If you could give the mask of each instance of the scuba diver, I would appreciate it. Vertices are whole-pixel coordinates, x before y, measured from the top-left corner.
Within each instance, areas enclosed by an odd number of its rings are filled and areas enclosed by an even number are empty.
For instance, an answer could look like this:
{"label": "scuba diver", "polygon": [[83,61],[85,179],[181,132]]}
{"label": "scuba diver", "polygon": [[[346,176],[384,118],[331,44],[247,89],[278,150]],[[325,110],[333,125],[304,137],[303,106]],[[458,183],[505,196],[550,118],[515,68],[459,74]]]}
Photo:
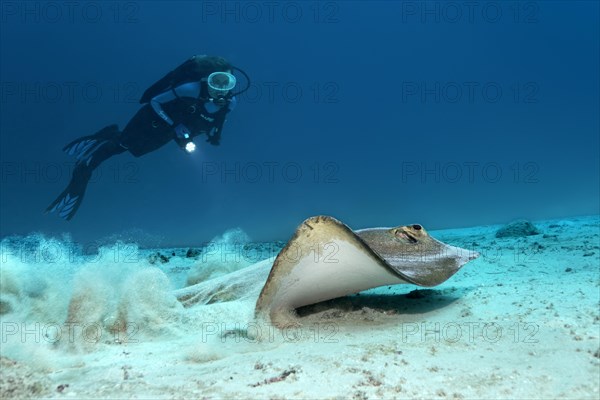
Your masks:
{"label": "scuba diver", "polygon": [[[242,70],[233,66],[225,58],[214,56],[196,55],[186,61],[146,90],[139,102],[144,105],[131,119],[121,132],[116,125],[109,125],[92,135],[79,138],[66,145],[63,150],[77,159],[69,186],[46,208],[46,213],[56,212],[59,216],[67,220],[72,218],[80,206],[88,183],[92,175],[93,170],[110,157],[128,151],[135,157],[140,157],[159,148],[173,139],[186,153],[191,153],[195,150],[194,137],[205,133],[208,141],[211,145],[219,145],[223,127],[227,114],[234,109],[237,101],[235,96],[245,92],[250,86],[249,76]],[[232,70],[239,71],[246,79],[247,85],[242,91],[232,92],[237,82]]]}

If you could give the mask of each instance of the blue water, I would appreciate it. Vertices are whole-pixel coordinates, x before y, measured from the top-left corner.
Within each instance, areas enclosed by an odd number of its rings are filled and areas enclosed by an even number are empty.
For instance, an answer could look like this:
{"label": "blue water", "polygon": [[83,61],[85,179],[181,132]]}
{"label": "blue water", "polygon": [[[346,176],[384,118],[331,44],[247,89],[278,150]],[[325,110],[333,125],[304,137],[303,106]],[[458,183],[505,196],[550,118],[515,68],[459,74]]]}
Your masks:
{"label": "blue water", "polygon": [[[311,215],[330,214],[356,228],[419,222],[431,230],[507,222],[516,218],[546,219],[599,213],[599,6],[597,2],[346,2],[76,2],[1,2],[0,69],[1,80],[0,157],[1,162],[0,237],[38,232],[48,236],[70,235],[71,240],[84,244],[132,240],[143,246],[198,245],[234,227],[240,227],[253,241],[286,240],[300,222]],[[137,100],[148,86],[195,53],[221,55],[249,73],[253,83],[225,124],[221,146],[212,148],[199,136],[197,153],[186,156],[173,142],[139,159],[124,152],[102,164],[77,215],[70,223],[42,212],[68,183],[73,160],[60,151],[66,143],[116,122],[122,128],[139,107]]]}
{"label": "blue water", "polygon": [[[74,398],[173,397],[273,397],[434,398],[598,398],[598,290],[600,190],[600,3],[592,1],[114,1],[6,1],[0,2],[0,257],[1,393],[26,398],[66,394]],[[346,329],[336,344],[313,341],[233,345],[223,342],[235,329],[206,342],[205,324],[255,323],[255,303],[274,259],[303,219],[320,214],[331,215],[354,229],[420,223],[437,239],[481,254],[439,287],[425,289],[410,285],[385,286],[310,308],[308,318],[330,320]],[[114,123],[122,129],[140,107],[138,100],[147,87],[194,54],[221,55],[248,73],[252,81],[226,122],[219,148],[196,137],[197,152],[189,155],[172,142],[138,159],[125,152],[108,160],[96,170],[79,211],[69,223],[44,211],[69,182],[75,160],[60,150],[69,142]],[[481,340],[436,340],[416,334],[403,341],[404,327],[459,326],[464,323],[498,324],[506,332],[500,342]],[[539,234],[498,239],[496,229],[521,217],[535,223]],[[514,327],[535,327],[535,342],[514,339]],[[83,330],[71,335],[71,323],[99,328],[91,341]]]}

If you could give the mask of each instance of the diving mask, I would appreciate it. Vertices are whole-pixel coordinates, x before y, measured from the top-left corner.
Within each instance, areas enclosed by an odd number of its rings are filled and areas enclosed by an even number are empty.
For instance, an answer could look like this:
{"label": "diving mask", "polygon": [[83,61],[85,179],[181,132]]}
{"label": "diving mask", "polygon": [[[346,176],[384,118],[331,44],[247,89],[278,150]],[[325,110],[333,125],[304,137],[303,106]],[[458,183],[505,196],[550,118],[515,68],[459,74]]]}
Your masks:
{"label": "diving mask", "polygon": [[235,76],[230,73],[226,72],[214,72],[209,75],[207,80],[209,92],[210,96],[216,99],[223,98],[234,88],[236,84],[236,80]]}

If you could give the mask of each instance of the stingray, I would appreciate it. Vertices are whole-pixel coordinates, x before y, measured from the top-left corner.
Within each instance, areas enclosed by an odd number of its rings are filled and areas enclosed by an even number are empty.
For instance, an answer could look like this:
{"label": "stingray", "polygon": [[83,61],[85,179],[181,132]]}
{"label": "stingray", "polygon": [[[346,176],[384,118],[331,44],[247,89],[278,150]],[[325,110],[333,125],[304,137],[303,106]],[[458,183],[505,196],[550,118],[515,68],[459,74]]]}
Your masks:
{"label": "stingray", "polygon": [[294,235],[276,258],[269,275],[256,303],[255,316],[264,319],[281,328],[294,322],[294,312],[297,308],[344,296],[380,286],[400,284],[411,284],[427,287],[439,285],[456,273],[463,265],[479,256],[477,252],[445,244],[431,237],[421,225],[417,224],[387,228],[376,228],[353,231],[343,223],[329,216],[317,216],[305,220],[297,229]]}
{"label": "stingray", "polygon": [[[207,304],[239,298],[258,298],[255,309],[255,316],[281,328],[296,323],[295,312],[297,308],[352,294],[375,287],[399,284],[411,284],[427,287],[439,285],[456,273],[463,265],[479,256],[477,252],[445,244],[431,237],[422,226],[417,224],[387,228],[375,228],[353,231],[343,223],[330,216],[315,216],[304,221],[278,255],[272,265],[266,261],[233,273],[178,290],[175,295],[186,306],[199,303]],[[259,295],[258,290],[264,284]]]}

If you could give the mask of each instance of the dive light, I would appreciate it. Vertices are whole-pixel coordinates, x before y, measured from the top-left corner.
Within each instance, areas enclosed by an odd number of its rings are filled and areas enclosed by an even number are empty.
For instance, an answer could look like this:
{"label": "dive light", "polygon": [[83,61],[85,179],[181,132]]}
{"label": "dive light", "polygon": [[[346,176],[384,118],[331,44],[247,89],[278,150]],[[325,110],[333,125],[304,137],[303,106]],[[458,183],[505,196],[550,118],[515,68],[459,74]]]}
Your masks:
{"label": "dive light", "polygon": [[185,146],[185,150],[189,153],[191,153],[195,151],[196,147],[194,143],[192,142],[187,142]]}

